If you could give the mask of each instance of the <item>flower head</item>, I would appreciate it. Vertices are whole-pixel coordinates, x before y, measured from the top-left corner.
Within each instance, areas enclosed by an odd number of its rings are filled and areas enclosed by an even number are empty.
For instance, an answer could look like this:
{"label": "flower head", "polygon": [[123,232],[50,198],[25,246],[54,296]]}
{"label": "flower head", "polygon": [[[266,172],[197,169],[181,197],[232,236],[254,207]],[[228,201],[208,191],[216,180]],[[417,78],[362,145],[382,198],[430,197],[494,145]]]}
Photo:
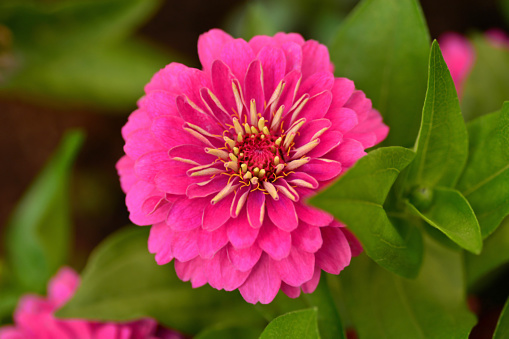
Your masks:
{"label": "flower head", "polygon": [[197,44],[203,71],[172,63],[157,73],[145,88],[146,93],[122,130],[126,154],[117,165],[131,220],[138,225],[152,225],[148,245],[158,264],[165,264],[173,260],[179,277],[197,287],[207,283],[216,289],[239,290],[247,302],[270,303],[280,289],[292,298],[315,290],[322,271],[338,274],[361,249],[355,238],[329,214],[306,205],[304,200],[335,179],[365,154],[365,149],[378,143],[386,137],[388,129],[363,92],[355,89],[353,82],[344,78],[334,78],[327,48],[315,41],[305,41],[300,35],[279,33],[272,37],[258,35],[248,42],[233,38],[221,30],[214,29],[202,35]]}
{"label": "flower head", "polygon": [[72,269],[65,267],[60,269],[54,278],[49,282],[47,298],[33,295],[26,295],[21,298],[14,315],[15,326],[7,326],[0,328],[0,339],[72,339],[76,338],[101,339],[121,338],[126,339],[181,339],[181,334],[159,327],[155,321],[148,318],[126,323],[105,323],[80,320],[65,320],[57,319],[54,315],[55,311],[65,304],[74,294],[79,284],[79,277]]}

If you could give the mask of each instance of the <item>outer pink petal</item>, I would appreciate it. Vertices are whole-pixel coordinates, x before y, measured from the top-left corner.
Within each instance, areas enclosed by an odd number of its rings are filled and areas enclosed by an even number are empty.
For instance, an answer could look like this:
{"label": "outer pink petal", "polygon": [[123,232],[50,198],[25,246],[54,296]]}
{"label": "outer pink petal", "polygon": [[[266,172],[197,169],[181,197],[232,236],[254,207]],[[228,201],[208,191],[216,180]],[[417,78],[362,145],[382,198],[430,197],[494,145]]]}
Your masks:
{"label": "outer pink petal", "polygon": [[277,201],[273,199],[268,199],[267,204],[267,210],[269,217],[274,224],[281,229],[287,232],[290,232],[295,229],[298,225],[298,220],[294,205],[294,202],[284,195],[279,193],[279,198]]}
{"label": "outer pink petal", "polygon": [[309,100],[304,106],[302,110],[298,115],[297,119],[304,118],[308,121],[312,121],[314,120],[323,118],[327,112],[330,106],[332,98],[332,94],[328,91],[324,91],[319,94],[309,99]]}
{"label": "outer pink petal", "polygon": [[130,134],[126,140],[126,144],[124,146],[124,150],[126,154],[132,159],[136,159],[142,155],[151,152],[156,151],[163,150],[162,144],[157,141],[153,136],[149,129],[139,129]]}
{"label": "outer pink petal", "polygon": [[192,230],[202,225],[202,216],[204,210],[209,203],[208,199],[204,198],[194,199],[189,199],[184,196],[174,202],[166,220],[166,223],[175,231],[187,231]]}
{"label": "outer pink petal", "polygon": [[80,280],[79,275],[72,269],[68,267],[61,267],[57,273],[50,281],[48,287],[48,299],[53,303],[58,306],[62,305],[70,299],[75,292],[78,287]]}
{"label": "outer pink petal", "polygon": [[289,73],[293,70],[300,70],[302,66],[302,49],[300,45],[294,42],[286,42],[281,45],[286,57],[286,68],[285,73]]}
{"label": "outer pink petal", "polygon": [[203,258],[197,257],[192,260],[185,262],[175,261],[175,270],[179,278],[183,281],[191,281],[191,283],[193,288],[201,287],[207,283],[207,271],[206,267],[207,263]]}
{"label": "outer pink petal", "polygon": [[186,172],[194,165],[187,164],[179,161],[171,160],[169,164],[166,168],[162,169],[156,174],[154,178],[154,182],[159,190],[166,193],[172,194],[181,195],[185,194],[187,189],[189,185],[200,182],[204,179],[200,177],[189,177]]}
{"label": "outer pink petal", "polygon": [[323,242],[319,226],[312,226],[303,222],[299,222],[299,226],[296,230],[292,232],[292,242],[294,246],[303,250],[310,253],[314,253],[318,251],[322,246]]}
{"label": "outer pink petal", "polygon": [[351,258],[351,251],[347,240],[340,228],[330,227],[321,228],[323,243],[323,247],[315,254],[316,258],[316,265],[325,271],[332,274],[339,274],[345,267],[349,265]]}
{"label": "outer pink petal", "polygon": [[213,61],[220,58],[220,54],[222,49],[225,44],[233,40],[233,39],[230,35],[219,29],[213,29],[201,35],[198,40],[198,52],[199,58],[205,72],[209,72]]}
{"label": "outer pink petal", "polygon": [[[341,173],[342,167],[342,163],[334,160],[318,159],[312,159],[310,162],[300,167],[299,169],[304,172],[310,175],[319,181],[325,181],[333,179],[337,177]],[[336,147],[333,151],[338,150],[340,147]]]}
{"label": "outer pink petal", "polygon": [[275,261],[274,265],[277,269],[282,280],[289,285],[292,286],[298,287],[312,278],[315,266],[315,255],[304,251],[296,247],[292,247],[289,255],[285,258],[279,261]]}
{"label": "outer pink petal", "polygon": [[310,225],[319,226],[326,226],[330,225],[333,220],[333,216],[323,211],[313,207],[307,205],[302,203],[296,203],[295,206],[299,219]]}
{"label": "outer pink petal", "polygon": [[[151,133],[160,144],[163,145],[165,150],[168,150],[174,147],[185,144],[201,145],[203,144],[183,129],[184,120],[180,117],[168,116],[161,116],[153,120],[151,128]],[[129,141],[132,135],[130,135]]]}
{"label": "outer pink petal", "polygon": [[292,246],[291,233],[282,230],[274,225],[268,221],[266,221],[260,230],[257,242],[261,249],[268,254],[272,258],[276,260],[280,260],[288,256],[290,252]]}
{"label": "outer pink petal", "polygon": [[307,121],[303,125],[299,131],[300,135],[294,140],[295,144],[295,147],[299,147],[317,138],[316,136],[324,133],[328,129],[332,126],[330,120],[326,119],[318,119],[311,121]]}
{"label": "outer pink petal", "polygon": [[171,158],[186,159],[196,163],[202,165],[208,164],[213,162],[218,158],[205,152],[205,148],[203,146],[191,145],[182,144],[178,146],[171,148],[168,153]]}
{"label": "outer pink petal", "polygon": [[224,225],[230,218],[230,209],[234,198],[234,194],[231,194],[224,198],[214,205],[209,202],[207,203],[205,208],[203,211],[203,217],[202,221],[203,229],[210,231],[214,230]]}
{"label": "outer pink petal", "polygon": [[359,122],[363,121],[367,117],[368,113],[372,108],[372,103],[370,99],[366,98],[365,93],[359,90],[355,90],[349,100],[345,103],[344,107],[352,109],[357,113]]}
{"label": "outer pink petal", "polygon": [[330,71],[330,59],[327,47],[313,40],[309,40],[304,43],[302,47],[303,55],[303,61],[302,68],[303,78],[305,79],[317,72]]}
{"label": "outer pink petal", "polygon": [[284,52],[279,48],[275,48],[267,46],[262,48],[258,54],[258,58],[261,62],[263,69],[263,78],[264,82],[265,98],[270,98],[278,84],[283,78],[285,74],[286,66],[286,58]]}
{"label": "outer pink petal", "polygon": [[229,179],[228,176],[221,175],[217,176],[210,180],[190,185],[187,189],[186,192],[187,197],[191,199],[208,196],[212,194],[220,191],[226,186]]}
{"label": "outer pink petal", "polygon": [[155,254],[155,261],[160,265],[164,265],[173,260],[171,245],[174,233],[171,229],[165,222],[161,222],[153,225],[150,230],[150,234],[148,240],[148,248],[149,252]]}
{"label": "outer pink petal", "polygon": [[247,215],[249,224],[254,228],[260,228],[263,223],[265,215],[265,195],[261,190],[256,190],[251,192],[248,198],[247,205],[246,210],[247,208]]}
{"label": "outer pink petal", "polygon": [[305,293],[313,293],[318,285],[320,278],[321,273],[321,269],[319,267],[315,267],[314,273],[312,278],[301,286],[302,290]]}
{"label": "outer pink petal", "polygon": [[329,152],[334,148],[338,146],[343,140],[343,136],[340,132],[336,131],[326,131],[323,136],[319,138],[319,144],[315,148],[308,152],[306,156],[314,158],[318,158]]}
{"label": "outer pink petal", "polygon": [[145,201],[150,198],[155,196],[161,199],[163,196],[158,194],[153,185],[147,183],[139,180],[126,195],[126,204],[130,213],[130,218],[132,222],[138,225],[150,225],[161,221],[165,219],[168,209],[168,205],[154,212],[145,210],[143,207]]}
{"label": "outer pink petal", "polygon": [[208,282],[213,287],[219,290],[224,289],[227,291],[232,291],[242,285],[251,272],[249,270],[244,272],[238,270],[233,266],[228,257],[226,249],[222,249],[208,262],[207,269]]}
{"label": "outer pink petal", "polygon": [[262,253],[262,249],[255,243],[251,247],[241,248],[235,248],[230,244],[226,247],[227,249],[229,259],[236,269],[240,271],[247,271],[253,268],[260,258]]}
{"label": "outer pink petal", "polygon": [[120,182],[122,190],[127,193],[138,180],[138,179],[134,173],[134,162],[131,158],[125,155],[116,163],[116,168],[118,173],[120,177]]}
{"label": "outer pink petal", "polygon": [[355,85],[354,85],[353,81],[346,78],[334,78],[334,84],[332,89],[333,99],[332,106],[340,108],[346,103],[353,93],[355,89]]}
{"label": "outer pink petal", "polygon": [[239,290],[244,299],[248,302],[254,304],[258,302],[265,304],[269,303],[276,297],[281,285],[281,281],[272,261],[267,255],[263,254],[257,264],[253,269],[251,273]]}
{"label": "outer pink petal", "polygon": [[174,256],[178,261],[185,262],[193,259],[199,255],[197,241],[200,230],[196,228],[190,231],[174,232],[172,239],[172,251]]}
{"label": "outer pink petal", "polygon": [[334,76],[331,72],[325,71],[327,72],[322,72],[316,73],[304,80],[299,88],[298,92],[297,97],[299,97],[307,93],[312,97],[324,91],[329,91],[332,89],[334,82]]}
{"label": "outer pink petal", "polygon": [[294,299],[299,297],[301,292],[301,289],[298,287],[291,286],[287,284],[284,282],[282,282],[281,287],[281,291],[282,291],[290,298],[294,298]]}
{"label": "outer pink petal", "polygon": [[363,250],[362,246],[358,239],[354,236],[352,232],[346,228],[341,228],[341,229],[349,244],[351,249],[352,255],[353,256],[358,256]]}
{"label": "outer pink petal", "polygon": [[356,161],[367,154],[364,150],[364,146],[359,141],[352,139],[347,139],[345,138],[341,144],[335,149],[326,156],[341,163],[344,170],[352,166]]}
{"label": "outer pink petal", "polygon": [[200,256],[203,258],[209,259],[213,257],[217,251],[218,251],[222,248],[228,243],[228,239],[226,231],[226,227],[220,227],[215,230],[211,231],[204,230],[200,230],[198,238],[198,247]]}
{"label": "outer pink petal", "polygon": [[256,58],[250,46],[245,40],[241,39],[234,39],[224,45],[221,51],[220,59],[227,65],[238,80],[243,80],[245,76],[249,64]]}
{"label": "outer pink petal", "polygon": [[170,160],[170,158],[167,151],[156,151],[152,152],[146,153],[137,159],[134,165],[134,169],[137,177],[148,182],[152,182],[157,173],[162,170],[171,166],[174,162]]}
{"label": "outer pink petal", "polygon": [[139,129],[143,129],[150,128],[152,121],[147,112],[141,109],[137,109],[129,116],[128,121],[122,128],[121,131],[122,137],[127,140],[128,135],[135,131]]}
{"label": "outer pink petal", "polygon": [[138,105],[147,112],[151,119],[164,115],[178,116],[178,112],[176,102],[176,95],[165,91],[158,90],[150,92],[138,102]]}
{"label": "outer pink petal", "polygon": [[339,108],[336,106],[331,105],[331,107],[325,116],[326,119],[330,120],[332,125],[331,130],[335,130],[340,132],[344,134],[348,132],[358,125],[359,121],[358,120],[357,113],[353,110],[349,108],[345,108],[343,107]]}
{"label": "outer pink petal", "polygon": [[263,83],[264,79],[261,62],[259,60],[255,60],[250,64],[245,77],[244,82],[244,96],[246,104],[250,105],[251,100],[255,100],[257,112],[264,113],[265,96],[264,91],[264,87]]}
{"label": "outer pink petal", "polygon": [[236,218],[230,218],[226,225],[228,237],[232,245],[236,248],[246,248],[252,246],[258,237],[259,229],[254,228],[250,226],[247,220],[247,213],[245,208],[240,215]]}
{"label": "outer pink petal", "polygon": [[[202,113],[193,108],[184,96],[178,96],[176,100],[177,104],[178,110],[182,119],[187,122],[194,125],[199,127],[212,134],[217,134],[221,135],[224,129],[217,120],[213,116]],[[201,100],[203,106],[205,105]]]}
{"label": "outer pink petal", "polygon": [[263,47],[268,46],[277,46],[277,42],[271,37],[264,35],[259,35],[255,36],[248,42],[250,47],[252,48],[254,54],[257,55],[258,53]]}
{"label": "outer pink petal", "polygon": [[213,92],[217,97],[226,111],[229,115],[233,115],[236,104],[235,98],[232,89],[232,83],[234,76],[228,66],[224,62],[220,60],[213,61],[211,73],[212,73]]}
{"label": "outer pink petal", "polygon": [[287,42],[292,42],[297,44],[300,46],[304,45],[305,41],[303,37],[300,34],[296,33],[289,33],[279,32],[274,35],[273,39],[281,45]]}

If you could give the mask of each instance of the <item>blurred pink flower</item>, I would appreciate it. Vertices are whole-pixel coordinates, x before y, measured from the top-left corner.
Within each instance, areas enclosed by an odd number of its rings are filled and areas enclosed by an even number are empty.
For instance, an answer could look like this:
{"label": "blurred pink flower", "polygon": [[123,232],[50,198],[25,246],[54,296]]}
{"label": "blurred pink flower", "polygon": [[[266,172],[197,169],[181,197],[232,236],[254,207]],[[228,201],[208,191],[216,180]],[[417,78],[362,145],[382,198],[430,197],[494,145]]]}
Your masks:
{"label": "blurred pink flower", "polygon": [[110,322],[106,323],[81,320],[62,320],[54,317],[55,311],[65,304],[74,294],[79,284],[79,276],[72,269],[65,267],[60,269],[56,275],[50,282],[48,288],[48,297],[44,298],[36,295],[26,295],[21,298],[14,314],[15,325],[0,327],[0,339],[110,339],[114,338],[125,339],[179,339],[184,338],[175,332],[159,327],[154,319],[145,319],[124,323],[116,323]]}
{"label": "blurred pink flower", "polygon": [[475,51],[472,45],[468,39],[457,33],[449,32],[443,34],[438,40],[444,59],[448,67],[459,97],[461,98],[463,84],[467,76],[470,72],[473,66],[475,58]]}
{"label": "blurred pink flower", "polygon": [[493,28],[486,31],[485,35],[494,46],[496,47],[509,49],[509,35],[502,30],[497,28]]}
{"label": "blurred pink flower", "polygon": [[174,62],[157,73],[145,88],[146,93],[122,130],[125,154],[117,165],[131,220],[137,225],[152,225],[148,245],[158,264],[165,264],[173,260],[179,277],[197,287],[207,283],[216,289],[239,290],[246,302],[270,303],[281,288],[290,298],[315,291],[322,270],[336,275],[363,249],[347,229],[329,214],[307,205],[302,201],[335,179],[365,154],[365,150],[386,138],[388,128],[363,92],[355,89],[353,82],[344,78],[334,78],[327,48],[315,41],[305,41],[300,35],[279,33],[274,36],[256,36],[248,42],[234,38],[220,30],[214,29],[199,37],[198,51],[203,70],[193,69]]}

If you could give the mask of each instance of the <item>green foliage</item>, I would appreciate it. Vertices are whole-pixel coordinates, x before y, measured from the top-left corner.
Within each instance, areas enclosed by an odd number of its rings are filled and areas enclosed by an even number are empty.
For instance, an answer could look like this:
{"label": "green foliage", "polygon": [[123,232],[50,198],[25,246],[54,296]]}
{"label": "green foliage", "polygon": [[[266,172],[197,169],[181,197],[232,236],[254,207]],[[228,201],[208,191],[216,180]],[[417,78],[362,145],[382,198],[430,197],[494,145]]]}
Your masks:
{"label": "green foliage", "polygon": [[470,137],[470,155],[464,172],[458,184],[458,188],[469,201],[476,214],[480,224],[483,237],[487,236],[493,232],[505,216],[509,214],[509,102],[506,102],[501,111],[481,117],[472,121],[467,125]]}
{"label": "green foliage", "polygon": [[335,75],[354,80],[357,88],[363,90],[383,116],[391,131],[384,144],[393,145],[410,146],[415,139],[419,125],[419,118],[425,91],[426,68],[429,45],[429,34],[418,2],[414,0],[363,0],[349,16],[339,30],[330,46],[331,59],[335,66]]}
{"label": "green foliage", "polygon": [[143,87],[154,73],[170,61],[170,57],[146,43],[133,39],[125,40],[156,8],[160,1],[124,0],[81,0],[77,1],[63,1],[52,4],[10,1],[0,5],[0,24],[4,25],[12,32],[13,38],[12,52],[15,58],[14,66],[9,71],[10,75],[0,87],[3,92],[18,94],[29,94],[32,99],[47,100],[57,106],[67,106],[71,104],[89,105],[116,110],[134,107],[135,102],[143,93]]}
{"label": "green foliage", "polygon": [[73,162],[84,138],[82,132],[74,131],[67,134],[63,139],[59,148],[18,204],[7,226],[7,231],[5,242],[8,263],[14,277],[12,279],[16,284],[18,290],[45,293],[47,282],[60,266],[67,262],[70,243],[71,223],[69,209],[69,181]]}
{"label": "green foliage", "polygon": [[319,339],[320,337],[317,324],[317,309],[305,309],[307,310],[296,311],[285,314],[271,321],[260,337],[260,339]]}
{"label": "green foliage", "polygon": [[214,326],[214,327],[206,329],[201,332],[194,337],[194,339],[219,339],[217,338],[226,339],[236,339],[240,338],[247,339],[255,339],[259,338],[261,331],[260,329],[251,327],[244,327],[240,326],[230,327],[218,326]]}
{"label": "green foliage", "polygon": [[473,39],[476,55],[476,59],[473,69],[467,77],[465,81],[462,97],[462,110],[466,120],[470,120],[485,114],[493,112],[499,109],[503,102],[509,100],[509,50],[506,48],[495,47],[485,36],[476,35]]}
{"label": "green foliage", "polygon": [[509,337],[509,299],[508,299],[502,312],[500,317],[494,334],[493,339],[508,339]]}
{"label": "green foliage", "polygon": [[99,245],[91,256],[83,272],[81,285],[71,301],[58,311],[57,316],[65,318],[79,318],[101,320],[126,321],[148,316],[171,328],[190,334],[195,334],[206,328],[216,324],[229,322],[223,325],[260,325],[265,323],[252,306],[246,303],[237,292],[218,291],[207,286],[193,289],[190,283],[180,281],[175,274],[173,267],[156,265],[152,255],[147,251],[148,228],[130,227],[114,234]]}
{"label": "green foliage", "polygon": [[464,287],[461,254],[445,248],[427,239],[425,254],[421,271],[416,280],[408,280],[381,269],[364,255],[353,259],[352,263],[341,275],[339,279],[344,289],[347,308],[359,337],[367,339],[376,338],[466,338],[476,321],[474,316],[469,312],[464,299],[465,291]]}
{"label": "green foliage", "polygon": [[345,174],[335,183],[310,200],[312,204],[329,212],[347,225],[354,232],[361,242],[368,256],[384,267],[403,276],[412,277],[416,275],[420,265],[422,254],[422,248],[420,235],[415,228],[397,227],[391,223],[383,207],[384,202],[391,187],[399,174],[413,159],[414,153],[407,149],[399,147],[387,147],[373,151],[361,159]]}

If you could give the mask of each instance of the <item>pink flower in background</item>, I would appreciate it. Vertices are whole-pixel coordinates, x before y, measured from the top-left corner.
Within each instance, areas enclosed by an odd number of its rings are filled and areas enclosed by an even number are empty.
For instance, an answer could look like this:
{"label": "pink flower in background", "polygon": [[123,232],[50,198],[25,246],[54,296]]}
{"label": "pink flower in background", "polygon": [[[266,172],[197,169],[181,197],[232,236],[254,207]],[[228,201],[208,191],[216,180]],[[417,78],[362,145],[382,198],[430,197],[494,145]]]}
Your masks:
{"label": "pink flower in background", "polygon": [[322,270],[336,275],[363,249],[347,229],[329,214],[306,205],[304,200],[338,177],[364,155],[366,148],[374,146],[386,137],[388,129],[363,92],[355,89],[353,82],[344,78],[334,78],[327,48],[315,41],[305,41],[300,35],[279,33],[272,37],[258,35],[248,42],[234,38],[220,30],[214,29],[202,35],[198,42],[198,51],[203,70],[193,69],[174,62],[157,73],[145,88],[146,93],[122,130],[126,155],[116,163],[131,219],[137,225],[152,225],[148,245],[158,264],[165,264],[173,260],[179,277],[197,287],[207,283],[216,289],[239,290],[246,302],[270,303],[281,288],[290,298],[315,291]]}
{"label": "pink flower in background", "polygon": [[153,319],[146,319],[125,323],[115,323],[111,322],[105,323],[82,320],[62,320],[54,317],[55,311],[65,304],[74,294],[79,284],[79,276],[72,269],[63,267],[49,283],[47,298],[33,295],[26,295],[21,298],[14,314],[15,325],[0,328],[0,339],[129,339],[182,339],[181,334],[159,327]]}
{"label": "pink flower in background", "polygon": [[493,28],[486,31],[485,35],[494,46],[496,47],[509,49],[509,35],[502,30],[497,28]]}
{"label": "pink flower in background", "polygon": [[472,45],[468,39],[457,33],[450,32],[444,34],[438,39],[443,56],[451,74],[453,80],[459,97],[461,97],[463,84],[467,76],[472,69],[475,58],[475,51]]}

